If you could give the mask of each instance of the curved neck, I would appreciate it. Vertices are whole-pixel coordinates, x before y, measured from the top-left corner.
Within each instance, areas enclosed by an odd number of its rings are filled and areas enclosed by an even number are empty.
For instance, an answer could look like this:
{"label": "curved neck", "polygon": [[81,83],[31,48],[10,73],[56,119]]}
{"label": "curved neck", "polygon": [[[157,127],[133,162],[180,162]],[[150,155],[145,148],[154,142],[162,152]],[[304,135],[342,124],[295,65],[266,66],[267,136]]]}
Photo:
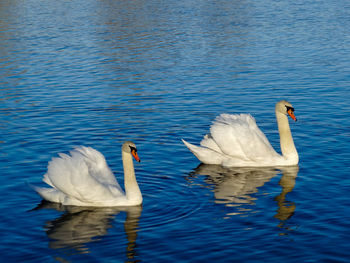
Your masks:
{"label": "curved neck", "polygon": [[132,157],[131,154],[126,152],[122,151],[122,156],[124,172],[124,179],[125,193],[128,200],[134,202],[138,205],[142,200],[142,196],[138,184],[136,180],[135,174]]}
{"label": "curved neck", "polygon": [[298,154],[296,149],[294,143],[289,125],[288,119],[286,115],[276,111],[276,115],[278,126],[279,133],[280,137],[280,145],[281,151],[283,156],[288,159],[295,160],[297,164],[298,160]]}

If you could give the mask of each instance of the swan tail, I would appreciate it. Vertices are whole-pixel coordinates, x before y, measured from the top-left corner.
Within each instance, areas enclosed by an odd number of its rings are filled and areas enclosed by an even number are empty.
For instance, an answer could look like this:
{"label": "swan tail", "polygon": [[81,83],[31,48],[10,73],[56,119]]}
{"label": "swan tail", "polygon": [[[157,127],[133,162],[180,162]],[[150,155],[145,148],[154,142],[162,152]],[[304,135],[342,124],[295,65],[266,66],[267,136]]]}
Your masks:
{"label": "swan tail", "polygon": [[189,143],[183,139],[182,140],[182,141],[189,150],[203,163],[208,164],[221,164],[224,158],[224,156],[220,153],[206,147],[197,146],[190,143]]}
{"label": "swan tail", "polygon": [[40,195],[44,200],[57,203],[62,203],[63,200],[61,199],[64,199],[64,194],[56,189],[55,188],[37,187],[39,186],[30,185],[30,187]]}

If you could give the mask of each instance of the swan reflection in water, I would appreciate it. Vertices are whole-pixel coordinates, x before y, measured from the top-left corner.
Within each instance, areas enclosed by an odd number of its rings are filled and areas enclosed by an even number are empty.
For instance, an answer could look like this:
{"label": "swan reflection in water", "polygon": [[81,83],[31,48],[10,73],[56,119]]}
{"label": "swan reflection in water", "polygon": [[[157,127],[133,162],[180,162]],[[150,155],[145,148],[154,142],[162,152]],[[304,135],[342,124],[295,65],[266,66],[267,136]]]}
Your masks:
{"label": "swan reflection in water", "polygon": [[108,229],[113,228],[113,219],[121,212],[126,212],[126,218],[124,224],[124,229],[127,239],[126,255],[127,259],[132,261],[136,255],[135,248],[138,229],[138,225],[142,210],[142,206],[122,207],[88,207],[66,206],[56,203],[52,203],[47,201],[43,201],[35,210],[40,209],[54,209],[64,213],[57,219],[47,222],[45,227],[47,235],[50,238],[49,247],[53,249],[72,249],[79,253],[89,253],[89,249],[85,246],[89,243],[100,240],[99,238],[107,235]]}
{"label": "swan reflection in water", "polygon": [[264,168],[227,168],[217,165],[200,164],[187,178],[192,184],[197,175],[202,175],[207,176],[204,180],[206,184],[204,188],[211,185],[215,186],[213,190],[216,204],[223,204],[228,207],[236,207],[235,212],[227,213],[226,216],[238,215],[242,215],[252,210],[247,206],[254,205],[258,195],[255,194],[259,192],[258,188],[263,186],[267,182],[280,173],[282,174],[279,184],[282,188],[281,193],[274,199],[278,204],[277,212],[274,217],[280,220],[279,227],[284,228],[284,224],[293,214],[295,210],[295,204],[286,200],[286,195],[293,190],[295,183],[295,179],[300,168],[297,166],[278,167]]}

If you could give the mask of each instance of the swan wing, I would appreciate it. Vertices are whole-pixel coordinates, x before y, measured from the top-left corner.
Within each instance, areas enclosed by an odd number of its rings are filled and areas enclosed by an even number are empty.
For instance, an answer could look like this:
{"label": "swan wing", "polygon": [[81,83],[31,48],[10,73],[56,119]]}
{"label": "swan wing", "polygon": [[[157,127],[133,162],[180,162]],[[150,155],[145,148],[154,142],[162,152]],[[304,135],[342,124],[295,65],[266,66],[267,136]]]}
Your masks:
{"label": "swan wing", "polygon": [[210,129],[212,139],[217,145],[223,153],[231,157],[240,159],[246,161],[258,162],[262,160],[266,160],[266,157],[276,157],[277,154],[262,131],[258,127],[253,117],[249,114],[222,114],[216,118]]}
{"label": "swan wing", "polygon": [[49,193],[64,204],[73,203],[72,200],[78,200],[74,203],[97,203],[115,199],[117,197],[125,195],[115,178],[112,172],[108,166],[104,157],[102,154],[90,147],[79,147],[70,152],[70,155],[59,153],[59,157],[53,158],[49,163],[47,172],[44,176],[44,181],[55,189],[58,192],[53,191]]}
{"label": "swan wing", "polygon": [[90,147],[81,146],[76,148],[70,152],[73,158],[76,154],[79,159],[79,155],[82,155],[85,162],[89,170],[89,174],[101,183],[115,186],[121,190],[122,190],[117,181],[113,173],[109,167],[107,163],[103,154],[96,150]]}

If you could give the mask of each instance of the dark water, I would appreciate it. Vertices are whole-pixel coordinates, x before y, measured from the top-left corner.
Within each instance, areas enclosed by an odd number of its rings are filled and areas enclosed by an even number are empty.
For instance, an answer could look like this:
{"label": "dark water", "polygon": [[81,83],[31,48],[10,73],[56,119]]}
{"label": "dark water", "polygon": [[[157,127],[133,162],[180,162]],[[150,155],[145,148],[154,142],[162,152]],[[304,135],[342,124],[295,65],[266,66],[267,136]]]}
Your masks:
{"label": "dark water", "polygon": [[[1,221],[0,259],[5,262],[259,262],[344,262],[350,261],[349,167],[350,107],[349,99],[350,69],[350,5],[348,1],[121,1],[59,1],[16,0],[0,2],[0,159]],[[48,203],[40,204],[41,198],[29,188],[28,183],[40,184],[48,161],[59,152],[66,152],[77,145],[92,146],[103,153],[118,179],[122,184],[120,146],[124,140],[133,140],[137,145],[142,162],[136,166],[136,173],[144,199],[143,206],[125,209],[65,207]],[[217,166],[199,166],[199,161],[182,145],[181,138],[197,144],[208,130],[212,120],[221,113],[251,113],[276,149],[279,145],[273,105],[283,97],[293,104],[299,121],[292,124],[293,137],[300,156],[300,167],[256,169],[227,169]]]}

